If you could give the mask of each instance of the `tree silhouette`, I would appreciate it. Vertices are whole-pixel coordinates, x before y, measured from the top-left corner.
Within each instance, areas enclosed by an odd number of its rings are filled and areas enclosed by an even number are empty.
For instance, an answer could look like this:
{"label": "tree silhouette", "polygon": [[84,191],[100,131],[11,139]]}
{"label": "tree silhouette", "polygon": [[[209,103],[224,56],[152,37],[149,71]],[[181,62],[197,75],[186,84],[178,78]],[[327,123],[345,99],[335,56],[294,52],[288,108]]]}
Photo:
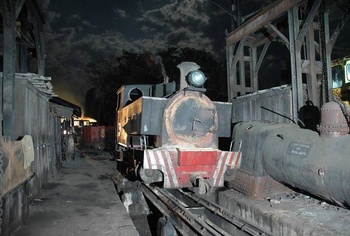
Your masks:
{"label": "tree silhouette", "polygon": [[155,84],[163,82],[165,76],[169,76],[169,81],[175,81],[179,84],[180,73],[177,65],[184,61],[192,61],[197,63],[208,78],[208,80],[205,85],[207,89],[207,94],[211,99],[223,101],[227,100],[226,79],[226,72],[224,63],[221,63],[209,53],[190,48],[178,48],[173,47],[160,52],[156,55],[150,52],[146,52],[139,54],[123,51],[122,55],[118,57],[111,57],[97,63],[90,63],[86,65],[85,71],[91,83],[92,88],[87,92],[85,108],[86,115],[95,118],[100,125],[113,125],[116,103],[116,92],[122,85],[131,84]]}
{"label": "tree silhouette", "polygon": [[110,116],[114,117],[116,104],[116,92],[122,85],[129,84],[134,84],[149,83],[154,84],[159,83],[163,80],[159,66],[151,59],[151,55],[149,53],[137,54],[124,51],[121,57],[110,57],[98,63],[91,63],[87,64],[85,71],[90,81],[92,88],[88,91],[86,101],[90,101],[85,104],[86,108],[86,115],[93,117],[102,125],[113,125]]}

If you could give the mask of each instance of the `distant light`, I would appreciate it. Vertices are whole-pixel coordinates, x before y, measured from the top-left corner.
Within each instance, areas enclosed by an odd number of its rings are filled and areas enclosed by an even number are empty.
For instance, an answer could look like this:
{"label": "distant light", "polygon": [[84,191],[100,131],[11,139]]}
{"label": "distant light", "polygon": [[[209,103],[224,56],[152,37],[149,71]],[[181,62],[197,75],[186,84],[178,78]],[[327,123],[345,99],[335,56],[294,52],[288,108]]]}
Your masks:
{"label": "distant light", "polygon": [[85,116],[83,116],[81,117],[74,118],[75,121],[87,121],[91,123],[95,123],[98,121],[93,118]]}
{"label": "distant light", "polygon": [[206,80],[204,73],[199,70],[194,71],[190,72],[187,79],[189,81],[187,81],[190,86],[198,87],[202,87],[204,84]]}
{"label": "distant light", "polygon": [[91,123],[95,123],[98,121],[93,118],[89,117],[82,117],[82,120],[87,121],[89,121]]}

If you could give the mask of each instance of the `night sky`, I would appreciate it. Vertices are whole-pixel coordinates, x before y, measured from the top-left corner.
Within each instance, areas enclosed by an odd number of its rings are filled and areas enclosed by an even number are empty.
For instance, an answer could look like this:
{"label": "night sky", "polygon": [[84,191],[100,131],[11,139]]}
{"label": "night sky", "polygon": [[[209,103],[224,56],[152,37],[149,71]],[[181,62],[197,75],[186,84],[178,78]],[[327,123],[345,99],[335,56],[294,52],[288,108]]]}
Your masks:
{"label": "night sky", "polygon": [[[225,31],[231,32],[231,17],[210,0],[133,0],[129,1],[113,0],[38,0],[42,7],[46,18],[45,30],[46,34],[46,76],[51,77],[55,93],[64,99],[83,107],[86,92],[90,87],[89,82],[84,73],[84,66],[90,62],[97,62],[114,55],[119,56],[123,50],[137,53],[147,51],[155,55],[158,51],[172,46],[183,47],[190,47],[211,53],[221,60],[225,62]],[[263,72],[258,76],[268,78],[260,81],[262,87],[266,87],[270,84],[269,79],[278,80],[281,67],[285,65],[284,58],[289,59],[288,49],[282,45],[276,45],[268,50],[273,53],[268,53],[262,66],[267,72]],[[242,10],[244,15],[260,8],[265,1],[259,0],[242,1]],[[349,21],[336,43],[336,47],[346,48],[348,44]],[[342,14],[333,11],[330,18],[337,21]],[[216,0],[226,7],[230,9],[230,0]],[[347,50],[342,50],[336,57],[345,56]],[[278,57],[274,51],[280,52]]]}
{"label": "night sky", "polygon": [[[173,1],[155,0],[139,1],[135,0],[129,1],[101,0],[66,0],[62,1],[54,0],[43,0],[42,5],[47,19],[46,30],[46,76],[51,76],[55,92],[61,97],[79,105],[84,101],[85,93],[89,87],[88,81],[84,74],[84,66],[90,62],[96,62],[113,55],[120,55],[123,50],[137,53],[138,52],[148,51],[157,56],[158,50],[165,49],[171,46],[184,47],[190,47],[209,52],[225,61],[225,30],[230,31],[230,16],[209,0]],[[229,8],[230,1],[222,1],[227,3]]]}

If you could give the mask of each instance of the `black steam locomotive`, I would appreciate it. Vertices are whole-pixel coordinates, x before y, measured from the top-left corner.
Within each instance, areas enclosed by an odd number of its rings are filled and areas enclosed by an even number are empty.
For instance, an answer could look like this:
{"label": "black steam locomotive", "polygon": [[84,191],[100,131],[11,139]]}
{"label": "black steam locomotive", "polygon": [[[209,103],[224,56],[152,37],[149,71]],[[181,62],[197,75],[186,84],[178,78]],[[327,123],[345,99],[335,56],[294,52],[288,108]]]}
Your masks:
{"label": "black steam locomotive", "polygon": [[[164,188],[177,188],[199,186],[202,192],[207,191],[209,187],[223,186],[225,171],[237,167],[240,161],[240,152],[218,150],[218,137],[230,137],[231,117],[231,103],[213,102],[204,94],[206,90],[203,86],[206,79],[201,71],[191,68],[192,63],[186,62],[179,65],[182,76],[180,84],[180,90],[176,91],[175,82],[156,85],[126,85],[120,88],[117,93],[118,101],[116,128],[116,133],[119,156],[118,160],[120,164],[128,164],[128,170],[134,171],[144,181],[149,183],[156,182],[161,182]],[[186,81],[188,86],[182,86],[181,81]]]}

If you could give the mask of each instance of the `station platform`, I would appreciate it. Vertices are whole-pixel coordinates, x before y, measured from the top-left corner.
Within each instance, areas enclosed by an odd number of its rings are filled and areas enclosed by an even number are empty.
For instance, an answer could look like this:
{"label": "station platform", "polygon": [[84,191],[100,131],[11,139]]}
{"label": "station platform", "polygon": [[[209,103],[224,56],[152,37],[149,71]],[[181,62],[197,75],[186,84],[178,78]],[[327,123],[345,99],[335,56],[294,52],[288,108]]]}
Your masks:
{"label": "station platform", "polygon": [[88,149],[76,150],[75,157],[75,161],[69,160],[62,163],[62,167],[57,176],[44,185],[41,192],[30,205],[29,216],[24,220],[24,224],[15,232],[11,235],[16,236],[73,236],[82,235],[86,236],[107,235],[124,235],[133,236],[139,235],[131,219],[117,193],[111,177],[116,172],[116,167],[115,162],[111,161],[109,153]]}

